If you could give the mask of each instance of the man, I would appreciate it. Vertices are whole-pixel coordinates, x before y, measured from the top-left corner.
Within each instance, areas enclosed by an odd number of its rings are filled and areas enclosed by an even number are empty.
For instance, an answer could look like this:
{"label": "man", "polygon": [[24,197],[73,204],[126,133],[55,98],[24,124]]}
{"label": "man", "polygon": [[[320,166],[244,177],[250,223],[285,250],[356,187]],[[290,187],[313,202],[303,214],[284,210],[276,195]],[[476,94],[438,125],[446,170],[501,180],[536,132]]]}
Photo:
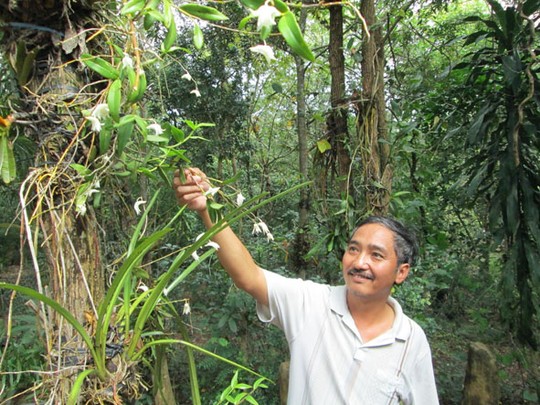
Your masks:
{"label": "man", "polygon": [[[416,239],[398,221],[381,217],[370,217],[359,225],[353,233],[342,259],[342,269],[345,285],[335,287],[297,279],[290,279],[260,268],[254,261],[247,249],[229,227],[214,236],[214,241],[219,244],[218,256],[222,265],[237,286],[252,295],[257,302],[257,312],[260,320],[274,324],[285,332],[291,355],[288,401],[289,405],[335,405],[339,404],[366,405],[406,404],[433,405],[438,403],[429,345],[422,329],[402,312],[400,305],[390,295],[393,285],[402,283],[406,278],[417,254]],[[207,209],[204,193],[209,187],[204,173],[197,169],[186,169],[184,182],[179,173],[175,174],[174,185],[178,202],[197,212],[208,229],[213,225]]]}

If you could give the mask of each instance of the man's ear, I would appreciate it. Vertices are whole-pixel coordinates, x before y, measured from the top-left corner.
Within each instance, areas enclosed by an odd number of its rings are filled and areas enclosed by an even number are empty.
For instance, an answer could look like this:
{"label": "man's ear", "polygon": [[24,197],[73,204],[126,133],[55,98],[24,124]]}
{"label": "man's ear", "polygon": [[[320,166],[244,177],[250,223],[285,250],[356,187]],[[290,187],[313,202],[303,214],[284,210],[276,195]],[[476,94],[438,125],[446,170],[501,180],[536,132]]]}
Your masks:
{"label": "man's ear", "polygon": [[403,263],[398,267],[396,275],[395,283],[397,284],[401,284],[407,277],[409,273],[410,267],[411,266],[407,263]]}

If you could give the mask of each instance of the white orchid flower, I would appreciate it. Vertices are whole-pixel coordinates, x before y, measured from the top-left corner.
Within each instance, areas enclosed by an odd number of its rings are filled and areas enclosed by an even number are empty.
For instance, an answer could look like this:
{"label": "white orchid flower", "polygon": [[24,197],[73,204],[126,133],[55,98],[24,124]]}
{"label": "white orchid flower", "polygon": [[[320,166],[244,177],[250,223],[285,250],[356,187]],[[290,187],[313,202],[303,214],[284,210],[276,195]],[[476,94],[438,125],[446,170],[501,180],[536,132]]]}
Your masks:
{"label": "white orchid flower", "polygon": [[149,290],[148,286],[145,285],[145,284],[141,282],[138,286],[138,288],[137,289],[143,292],[145,292]]}
{"label": "white orchid flower", "polygon": [[87,211],[87,207],[85,203],[83,203],[81,204],[76,206],[76,211],[82,216],[84,216],[85,215]]}
{"label": "white orchid flower", "polygon": [[100,132],[102,127],[102,125],[99,119],[93,116],[89,116],[88,118],[87,116],[87,120],[91,122],[91,130],[95,132]]}
{"label": "white orchid flower", "polygon": [[273,60],[276,60],[273,49],[270,46],[266,45],[257,45],[249,48],[252,52],[260,54],[264,56],[268,64],[269,63]]}
{"label": "white orchid flower", "polygon": [[94,118],[100,119],[107,118],[109,115],[109,109],[108,105],[104,103],[99,103],[101,104],[97,104],[92,112],[91,116],[96,117]]}
{"label": "white orchid flower", "polygon": [[213,196],[221,189],[218,187],[211,187],[213,188],[209,188],[204,194],[205,196],[209,196],[209,195]]}
{"label": "white orchid flower", "polygon": [[185,74],[180,77],[185,80],[190,81],[192,80],[192,76],[188,73],[190,72],[186,72]]}
{"label": "white orchid flower", "polygon": [[267,224],[262,221],[259,222],[259,228],[262,230],[260,231],[266,235],[270,232],[268,227]]}
{"label": "white orchid flower", "polygon": [[163,134],[164,131],[160,125],[161,124],[155,123],[147,126],[147,130],[149,130],[154,131],[155,135],[159,136],[159,135]]}
{"label": "white orchid flower", "polygon": [[262,221],[259,222],[254,224],[253,231],[252,229],[252,234],[256,235],[260,234],[264,234],[266,237],[268,242],[273,241],[274,241],[274,237],[272,233],[269,230],[268,226]]}
{"label": "white orchid flower", "polygon": [[211,241],[206,244],[207,248],[208,247],[214,248],[216,251],[220,249],[220,245],[218,243]]}
{"label": "white orchid flower", "polygon": [[133,68],[133,61],[131,57],[127,54],[126,53],[122,60],[122,64],[123,68]]}
{"label": "white orchid flower", "polygon": [[236,201],[237,206],[241,206],[244,202],[246,198],[240,192],[237,194]]}
{"label": "white orchid flower", "polygon": [[134,205],[134,209],[136,213],[137,216],[141,214],[142,212],[140,208],[140,206],[146,204],[146,201],[141,198],[143,197],[139,197],[135,203]]}
{"label": "white orchid flower", "polygon": [[258,18],[257,25],[257,30],[260,31],[265,27],[270,28],[276,24],[275,18],[280,16],[281,14],[274,6],[270,5],[270,1],[267,0],[265,3],[256,10],[252,11],[252,15]]}
{"label": "white orchid flower", "polygon": [[194,94],[197,97],[201,97],[200,91],[197,89],[195,89],[191,91],[190,94]]}
{"label": "white orchid flower", "polygon": [[186,300],[184,304],[182,314],[185,315],[189,315],[191,313],[191,309],[190,304],[188,300]]}

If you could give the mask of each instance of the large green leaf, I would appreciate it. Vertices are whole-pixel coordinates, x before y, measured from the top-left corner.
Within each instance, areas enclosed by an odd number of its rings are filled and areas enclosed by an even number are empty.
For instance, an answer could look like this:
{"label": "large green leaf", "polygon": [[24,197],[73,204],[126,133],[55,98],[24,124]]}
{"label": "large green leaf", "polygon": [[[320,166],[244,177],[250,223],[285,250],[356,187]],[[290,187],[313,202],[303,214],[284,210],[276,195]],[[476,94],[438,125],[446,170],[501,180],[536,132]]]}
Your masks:
{"label": "large green leaf", "polygon": [[146,1],[147,0],[131,0],[126,3],[125,3],[120,12],[123,15],[130,14],[134,14],[140,11],[144,8]]}
{"label": "large green leaf", "polygon": [[[242,4],[243,4],[250,9],[255,10],[256,10],[260,7],[265,3],[265,0],[240,0]],[[286,3],[280,0],[274,0],[273,4],[276,9],[282,13],[285,13],[290,10]]]}
{"label": "large green leaf", "polygon": [[14,180],[16,176],[16,164],[12,146],[8,139],[7,134],[2,134],[4,135],[0,135],[0,169],[2,181],[7,184]]}
{"label": "large green leaf", "polygon": [[201,5],[192,3],[183,4],[178,7],[183,12],[191,16],[199,18],[203,20],[210,21],[221,21],[226,20],[229,18],[215,8]]}
{"label": "large green leaf", "polygon": [[141,242],[125,260],[116,275],[103,300],[98,309],[98,324],[96,330],[96,350],[99,356],[105,359],[105,353],[107,337],[112,316],[119,296],[124,286],[126,278],[131,272],[135,266],[139,264],[142,259],[154,245],[161,238],[171,230],[169,229],[164,229],[156,232]]}
{"label": "large green leaf", "polygon": [[163,43],[163,47],[166,52],[170,51],[172,46],[173,46],[177,39],[177,29],[174,20],[172,20],[168,28],[168,30],[165,38]]}
{"label": "large green leaf", "polygon": [[305,41],[299,26],[293,13],[289,11],[282,15],[278,23],[278,28],[287,43],[296,54],[309,61],[313,62],[315,58]]}
{"label": "large green leaf", "polygon": [[122,83],[121,80],[117,79],[111,85],[108,92],[107,97],[107,102],[109,109],[109,113],[115,122],[118,122],[120,118],[121,96],[121,87]]}
{"label": "large green leaf", "polygon": [[113,67],[110,63],[101,58],[93,56],[89,54],[82,54],[81,57],[81,62],[91,69],[105,78],[115,80],[119,77],[119,71]]}

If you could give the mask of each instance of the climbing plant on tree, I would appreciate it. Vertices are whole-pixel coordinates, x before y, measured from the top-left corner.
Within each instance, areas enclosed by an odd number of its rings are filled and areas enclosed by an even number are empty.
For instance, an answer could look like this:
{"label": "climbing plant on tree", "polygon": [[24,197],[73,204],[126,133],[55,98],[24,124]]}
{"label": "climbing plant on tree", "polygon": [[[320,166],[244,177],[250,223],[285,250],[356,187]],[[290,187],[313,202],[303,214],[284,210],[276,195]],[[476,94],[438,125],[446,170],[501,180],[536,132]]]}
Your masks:
{"label": "climbing plant on tree", "polygon": [[[0,18],[3,22],[1,47],[17,79],[19,99],[0,123],[0,170],[4,183],[17,181],[16,164],[12,146],[17,135],[32,139],[39,147],[34,166],[20,185],[22,230],[30,247],[38,291],[6,284],[1,286],[31,295],[56,311],[40,310],[40,317],[46,336],[47,359],[54,378],[49,379],[46,392],[54,403],[56,397],[75,402],[82,391],[87,401],[119,401],[122,396],[136,398],[145,386],[137,371],[137,365],[141,360],[140,343],[146,350],[155,344],[143,341],[143,329],[173,272],[161,279],[156,288],[139,295],[133,272],[148,251],[167,232],[159,231],[144,239],[146,227],[138,226],[128,247],[125,260],[108,288],[106,284],[98,217],[96,211],[104,199],[120,195],[122,182],[169,169],[171,164],[190,160],[178,146],[188,141],[200,125],[187,120],[177,127],[146,115],[144,104],[148,89],[146,69],[184,51],[177,46],[177,22],[182,18],[193,20],[193,41],[200,47],[205,41],[198,21],[226,21],[227,16],[215,8],[195,3],[176,5],[172,0],[82,1],[62,0],[31,2],[14,0],[0,6]],[[257,0],[243,0],[242,4],[247,15],[237,28],[241,31],[257,31],[262,44],[252,47],[253,51],[271,59],[273,50],[263,42],[276,26],[288,45],[303,57],[313,60],[313,56],[304,41],[294,15],[287,4],[277,0],[271,3]],[[43,245],[49,259],[47,275],[37,259],[37,252]],[[144,33],[156,26],[164,35],[158,44],[149,40]],[[81,390],[89,375],[95,376],[89,389]],[[175,261],[173,268],[185,260],[185,249]],[[116,333],[115,319],[120,321],[124,334]],[[120,363],[109,362],[121,352]],[[193,401],[197,402],[196,388],[192,384]],[[145,203],[142,198],[136,205],[136,209]],[[43,283],[47,277],[50,281],[47,289]],[[111,343],[115,353],[110,353]]]}

